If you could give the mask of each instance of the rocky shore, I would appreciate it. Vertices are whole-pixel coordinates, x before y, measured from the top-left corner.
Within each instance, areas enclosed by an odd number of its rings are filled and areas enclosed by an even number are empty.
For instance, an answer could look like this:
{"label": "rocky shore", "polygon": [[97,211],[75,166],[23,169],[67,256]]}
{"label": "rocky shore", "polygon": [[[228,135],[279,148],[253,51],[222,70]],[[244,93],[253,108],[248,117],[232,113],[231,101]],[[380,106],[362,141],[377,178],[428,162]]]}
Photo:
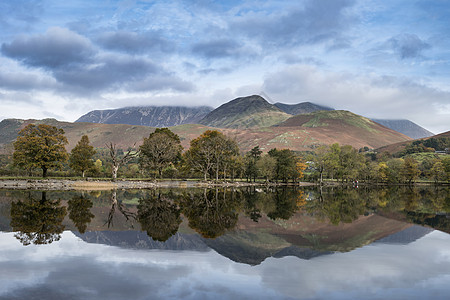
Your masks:
{"label": "rocky shore", "polygon": [[[187,181],[178,180],[156,181],[128,180],[106,181],[90,179],[91,180],[77,180],[55,179],[43,179],[39,180],[27,179],[4,179],[0,181],[0,189],[34,190],[36,189],[49,190],[101,190],[124,189],[140,189],[163,188],[190,188],[199,187],[203,188],[220,187],[233,187],[256,186],[263,186],[263,183],[239,182],[223,182]],[[282,185],[286,185],[279,183],[270,183],[271,186]],[[314,185],[310,183],[300,183],[301,186]]]}

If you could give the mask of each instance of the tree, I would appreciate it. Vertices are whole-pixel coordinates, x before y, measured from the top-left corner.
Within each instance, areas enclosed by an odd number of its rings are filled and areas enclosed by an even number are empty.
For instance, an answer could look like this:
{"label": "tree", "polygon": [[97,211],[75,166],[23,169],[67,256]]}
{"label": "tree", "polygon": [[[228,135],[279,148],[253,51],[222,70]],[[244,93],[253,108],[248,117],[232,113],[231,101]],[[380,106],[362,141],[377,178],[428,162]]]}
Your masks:
{"label": "tree", "polygon": [[254,182],[255,180],[258,175],[258,169],[256,165],[259,160],[260,160],[262,152],[259,147],[260,146],[256,146],[250,150],[246,155],[245,157],[246,167],[245,173],[247,177],[247,179],[250,178],[250,182],[252,177]]}
{"label": "tree", "polygon": [[287,182],[289,178],[295,179],[299,177],[298,171],[296,167],[297,159],[295,155],[292,150],[286,149],[278,150],[275,148],[269,151],[268,154],[272,157],[276,159],[276,163],[275,170],[276,178],[277,180],[281,179],[285,182]]}
{"label": "tree", "polygon": [[256,168],[258,169],[258,173],[265,178],[266,183],[267,182],[274,177],[276,173],[275,172],[276,164],[277,162],[275,158],[270,156],[271,155],[266,154],[259,159],[256,164]]}
{"label": "tree", "polygon": [[191,141],[189,150],[184,153],[184,159],[189,167],[195,170],[203,173],[205,181],[207,180],[207,175],[211,172],[215,173],[216,180],[218,180],[220,171],[225,172],[228,166],[229,168],[233,157],[239,155],[239,149],[235,141],[227,137],[219,131],[215,131],[207,130],[197,138]]}
{"label": "tree", "polygon": [[430,172],[434,179],[436,183],[441,180],[446,180],[447,175],[446,174],[444,166],[445,165],[441,162],[443,161],[436,161],[433,165],[430,171]]}
{"label": "tree", "polygon": [[167,128],[157,128],[154,132],[150,134],[148,138],[144,138],[143,144],[140,147],[140,162],[142,167],[157,171],[160,177],[162,177],[163,170],[170,166],[175,164],[181,160],[181,153],[183,149],[181,145],[180,138],[174,133]]}
{"label": "tree", "polygon": [[68,143],[67,139],[64,135],[64,130],[53,126],[42,124],[37,125],[29,124],[19,132],[18,136],[14,144],[14,152],[13,156],[14,164],[28,169],[41,168],[43,173],[43,177],[46,177],[48,169],[53,168],[61,167],[63,162],[67,160],[68,156],[65,147]]}
{"label": "tree", "polygon": [[402,173],[404,177],[408,182],[408,184],[410,184],[416,179],[417,179],[420,173],[420,170],[419,170],[417,161],[411,157],[406,157],[404,160],[403,168],[402,169]]}
{"label": "tree", "polygon": [[126,152],[120,159],[119,156],[119,150],[121,149],[116,149],[116,145],[111,142],[112,143],[106,144],[109,149],[109,153],[112,160],[112,170],[111,168],[113,182],[114,181],[118,178],[117,177],[118,171],[121,166],[125,164],[132,159],[137,157],[140,153],[131,149]]}
{"label": "tree", "polygon": [[90,145],[89,139],[87,135],[83,135],[81,139],[77,144],[72,150],[69,159],[69,166],[73,169],[82,173],[82,177],[85,177],[85,171],[94,168],[94,162],[92,158],[95,153],[94,147]]}

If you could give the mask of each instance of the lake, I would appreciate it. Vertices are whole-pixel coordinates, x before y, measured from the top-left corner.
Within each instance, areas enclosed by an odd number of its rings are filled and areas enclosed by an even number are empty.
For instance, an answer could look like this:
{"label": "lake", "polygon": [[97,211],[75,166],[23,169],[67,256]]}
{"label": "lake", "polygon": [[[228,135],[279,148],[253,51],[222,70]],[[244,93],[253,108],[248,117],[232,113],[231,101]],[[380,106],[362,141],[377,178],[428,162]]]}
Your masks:
{"label": "lake", "polygon": [[428,299],[448,299],[450,292],[450,194],[448,187],[332,188],[262,188],[249,187],[237,189],[173,189],[94,191],[22,191],[0,190],[0,299]]}

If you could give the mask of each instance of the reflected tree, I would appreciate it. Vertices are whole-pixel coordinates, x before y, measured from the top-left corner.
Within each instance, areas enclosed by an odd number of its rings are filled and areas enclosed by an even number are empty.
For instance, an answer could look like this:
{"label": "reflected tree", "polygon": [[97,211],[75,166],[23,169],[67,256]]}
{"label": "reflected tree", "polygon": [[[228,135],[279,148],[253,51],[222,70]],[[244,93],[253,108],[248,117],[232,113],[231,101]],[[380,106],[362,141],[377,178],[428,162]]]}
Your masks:
{"label": "reflected tree", "polygon": [[232,197],[232,193],[224,189],[206,190],[206,189],[201,193],[191,194],[186,197],[183,202],[184,210],[183,208],[184,215],[188,218],[190,227],[206,238],[214,238],[224,234],[228,230],[233,229],[236,225],[238,218],[238,214],[240,203],[237,197]]}
{"label": "reflected tree", "polygon": [[181,217],[181,208],[171,199],[159,193],[148,199],[139,199],[137,219],[141,225],[142,230],[146,231],[148,236],[154,240],[164,242],[178,231],[179,226],[182,220]]}
{"label": "reflected tree", "polygon": [[94,217],[90,210],[93,205],[92,201],[82,196],[76,196],[68,201],[68,205],[69,217],[72,221],[78,230],[82,234],[86,232],[87,226],[91,221]]}
{"label": "reflected tree", "polygon": [[11,203],[11,226],[13,230],[17,232],[15,236],[23,245],[38,244],[49,244],[60,239],[63,231],[65,227],[62,223],[67,213],[66,208],[60,206],[60,200],[52,201],[47,199],[46,192],[42,192],[41,200],[32,199],[31,194],[28,200],[23,201],[19,201]]}
{"label": "reflected tree", "polygon": [[292,217],[298,209],[297,202],[298,194],[295,190],[283,188],[284,189],[278,189],[272,194],[273,198],[272,198],[275,205],[274,207],[275,209],[267,213],[267,215],[270,219],[274,220],[278,219],[282,219],[286,220]]}
{"label": "reflected tree", "polygon": [[335,225],[339,225],[341,222],[346,223],[350,223],[356,220],[366,212],[366,201],[359,195],[357,190],[353,189],[337,188],[339,189],[332,189],[325,192],[321,189],[317,198],[307,203],[306,208],[307,212],[315,216],[320,220],[329,219],[330,222]]}
{"label": "reflected tree", "polygon": [[[132,212],[120,201],[118,201],[117,196],[117,190],[113,190],[111,196],[111,207],[108,216],[106,223],[105,221],[105,225],[107,224],[109,228],[114,226],[113,222],[114,216],[117,210],[124,216],[127,222],[131,222],[133,220],[136,220],[136,213]],[[131,223],[131,228],[134,228],[133,224]]]}

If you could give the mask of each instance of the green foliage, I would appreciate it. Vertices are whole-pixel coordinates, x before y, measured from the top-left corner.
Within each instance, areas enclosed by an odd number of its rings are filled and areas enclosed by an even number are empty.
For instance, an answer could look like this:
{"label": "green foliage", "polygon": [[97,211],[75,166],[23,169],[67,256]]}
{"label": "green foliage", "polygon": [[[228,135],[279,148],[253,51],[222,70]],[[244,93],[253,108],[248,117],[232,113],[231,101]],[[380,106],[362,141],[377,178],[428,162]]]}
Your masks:
{"label": "green foliage", "polygon": [[19,132],[17,139],[14,143],[14,152],[13,156],[14,164],[23,168],[30,170],[37,168],[41,168],[43,172],[43,177],[46,177],[48,169],[53,168],[61,168],[68,157],[65,146],[68,142],[63,130],[53,126],[41,124],[38,125],[30,124]]}
{"label": "green foliage", "polygon": [[174,133],[167,128],[157,128],[154,132],[150,134],[148,138],[144,138],[143,144],[140,147],[140,161],[141,167],[150,171],[157,171],[161,178],[163,174],[163,170],[178,163],[181,159],[182,146],[181,145],[180,138]]}
{"label": "green foliage", "polygon": [[433,137],[426,139],[416,140],[407,145],[404,150],[403,150],[393,155],[397,157],[401,157],[410,154],[423,152],[427,152],[444,151],[450,148],[450,137]]}
{"label": "green foliage", "polygon": [[277,150],[276,148],[269,150],[268,155],[276,160],[275,169],[275,180],[282,180],[286,182],[290,179],[295,180],[299,177],[299,173],[296,167],[298,159],[294,152],[288,149]]}
{"label": "green foliage", "polygon": [[86,171],[94,168],[94,162],[92,158],[96,152],[93,146],[90,145],[89,139],[87,135],[83,135],[81,139],[77,144],[72,150],[69,159],[69,166],[73,169],[82,173],[82,177],[84,177]]}

